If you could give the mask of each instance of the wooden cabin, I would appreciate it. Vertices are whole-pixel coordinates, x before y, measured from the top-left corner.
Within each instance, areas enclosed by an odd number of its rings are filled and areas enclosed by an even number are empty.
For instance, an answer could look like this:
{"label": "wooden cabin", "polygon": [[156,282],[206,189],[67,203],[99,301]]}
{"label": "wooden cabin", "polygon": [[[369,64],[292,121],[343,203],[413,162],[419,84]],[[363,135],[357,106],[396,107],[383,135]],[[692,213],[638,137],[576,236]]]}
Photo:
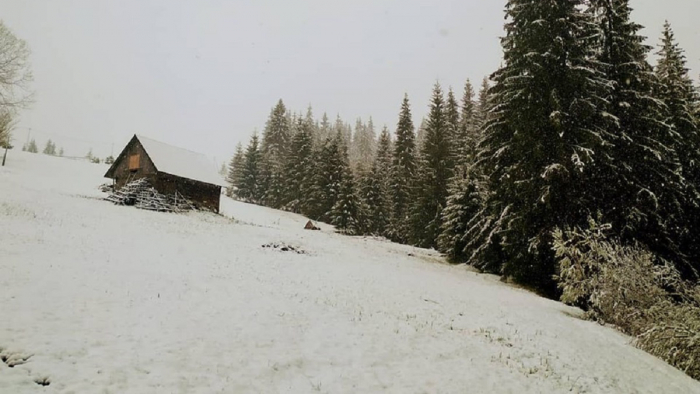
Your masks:
{"label": "wooden cabin", "polygon": [[218,173],[213,163],[204,155],[181,148],[176,147],[135,134],[106,173],[104,177],[113,179],[115,189],[119,189],[131,181],[142,178],[147,178],[149,182],[159,193],[169,195],[178,192],[200,208],[211,210],[218,213],[219,209],[221,191],[224,181]]}

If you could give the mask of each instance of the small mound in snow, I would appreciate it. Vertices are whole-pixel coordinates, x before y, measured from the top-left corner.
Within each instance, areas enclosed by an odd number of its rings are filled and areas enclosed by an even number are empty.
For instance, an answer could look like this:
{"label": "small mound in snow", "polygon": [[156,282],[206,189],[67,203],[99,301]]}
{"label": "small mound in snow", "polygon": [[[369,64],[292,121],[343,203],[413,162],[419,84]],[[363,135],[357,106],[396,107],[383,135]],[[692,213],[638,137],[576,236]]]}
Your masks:
{"label": "small mound in snow", "polygon": [[20,353],[12,353],[3,351],[0,355],[0,360],[6,364],[9,368],[13,368],[16,366],[24,364],[32,357],[32,355]]}
{"label": "small mound in snow", "polygon": [[299,254],[306,254],[306,251],[298,247],[297,247],[283,243],[270,243],[266,244],[263,244],[262,247],[265,248],[273,249],[278,250],[284,252],[293,252]]}
{"label": "small mound in snow", "polygon": [[49,378],[45,376],[44,377],[40,377],[35,379],[34,381],[37,385],[44,386],[49,386],[50,384],[51,383]]}

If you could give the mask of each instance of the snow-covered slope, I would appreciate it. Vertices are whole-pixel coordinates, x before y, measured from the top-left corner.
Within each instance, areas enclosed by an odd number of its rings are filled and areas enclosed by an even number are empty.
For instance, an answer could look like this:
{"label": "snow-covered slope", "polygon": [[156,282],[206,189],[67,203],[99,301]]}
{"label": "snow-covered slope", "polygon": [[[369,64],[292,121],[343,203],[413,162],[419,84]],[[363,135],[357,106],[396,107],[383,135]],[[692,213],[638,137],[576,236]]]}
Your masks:
{"label": "snow-covered slope", "polygon": [[[700,384],[657,359],[629,345],[629,338],[611,329],[575,318],[576,310],[500,283],[496,278],[440,263],[435,253],[371,239],[342,237],[329,231],[302,231],[305,218],[225,199],[223,211],[240,221],[206,213],[166,214],[115,206],[98,199],[104,166],[12,151],[7,167],[0,168],[0,350],[0,393],[68,392],[143,393],[278,393],[371,393],[700,393]],[[261,246],[270,243],[287,243],[307,253],[301,254]],[[41,387],[34,381],[48,381],[51,385]]]}

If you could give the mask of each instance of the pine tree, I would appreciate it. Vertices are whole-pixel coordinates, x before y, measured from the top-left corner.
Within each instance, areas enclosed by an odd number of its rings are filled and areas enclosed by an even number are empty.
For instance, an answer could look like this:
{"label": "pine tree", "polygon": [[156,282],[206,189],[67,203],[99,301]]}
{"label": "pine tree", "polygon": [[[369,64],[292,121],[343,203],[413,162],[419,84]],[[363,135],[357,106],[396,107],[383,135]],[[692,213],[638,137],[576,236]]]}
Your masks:
{"label": "pine tree", "polygon": [[354,178],[348,162],[347,154],[345,149],[341,149],[339,153],[341,165],[339,169],[340,178],[337,198],[331,210],[330,215],[331,223],[344,234],[361,234],[363,230],[362,211],[360,206],[360,202],[355,189]]}
{"label": "pine tree", "polygon": [[678,261],[679,254],[677,237],[672,230],[676,225],[668,220],[682,217],[684,213],[680,209],[685,200],[680,166],[673,150],[679,143],[673,132],[665,122],[666,110],[654,93],[660,89],[659,82],[646,58],[652,47],[644,45],[644,38],[638,34],[642,27],[630,20],[631,9],[628,0],[594,0],[590,10],[596,18],[602,32],[600,61],[605,64],[606,75],[613,85],[606,109],[617,120],[608,127],[612,132],[612,145],[610,151],[616,166],[606,168],[610,173],[599,172],[600,179],[596,184],[605,206],[601,208],[603,216],[612,226],[616,236],[627,242],[641,242],[658,256]]}
{"label": "pine tree", "polygon": [[452,166],[455,166],[460,154],[461,148],[460,115],[459,105],[456,99],[451,86],[448,91],[447,98],[445,105],[445,118],[450,148],[450,161]]}
{"label": "pine tree", "polygon": [[320,147],[325,143],[326,139],[332,136],[332,126],[326,113],[324,112],[318,129],[318,133],[315,135],[314,142],[314,147]]}
{"label": "pine tree", "polygon": [[27,151],[31,153],[38,153],[38,148],[35,140],[33,139],[32,139],[29,144],[27,148]]}
{"label": "pine tree", "polygon": [[427,127],[427,118],[422,118],[419,126],[416,132],[415,143],[415,154],[416,160],[420,160],[421,149],[424,144]]}
{"label": "pine tree", "polygon": [[308,198],[308,214],[312,219],[331,222],[331,210],[338,200],[338,196],[342,179],[343,165],[343,159],[342,152],[346,149],[343,140],[342,130],[339,130],[334,136],[327,139],[323,146],[315,155],[317,159],[315,168],[314,169],[313,180]]}
{"label": "pine tree", "polygon": [[[447,202],[442,214],[442,223],[437,242],[439,250],[445,253],[449,259],[456,262],[467,260],[471,256],[465,255],[465,250],[473,249],[476,243],[480,241],[478,223],[486,214],[486,202],[488,198],[487,181],[476,164],[477,154],[477,145],[480,139],[477,109],[474,100],[474,92],[471,83],[466,81],[460,116],[460,131],[458,140],[459,146],[455,173],[450,183]],[[486,97],[487,93],[482,93],[482,97]]]}
{"label": "pine tree", "polygon": [[478,173],[478,169],[473,165],[467,165],[460,176],[455,176],[451,182],[446,206],[442,213],[442,222],[437,242],[439,250],[446,254],[451,261],[456,262],[468,260],[470,256],[465,251],[475,248],[474,241],[480,239],[478,222],[485,214],[485,203],[488,198],[486,187],[488,183],[486,179]]}
{"label": "pine tree", "polygon": [[412,202],[411,197],[416,174],[415,141],[414,129],[408,96],[406,94],[402,103],[396,134],[396,141],[393,154],[393,172],[391,188],[392,198],[392,218],[390,227],[389,236],[392,240],[403,243],[407,242],[410,234],[409,217],[410,207]]}
{"label": "pine tree", "polygon": [[312,131],[313,123],[306,120],[298,119],[297,124],[297,132],[292,140],[290,154],[286,163],[285,174],[285,178],[288,189],[285,194],[288,200],[285,205],[285,208],[296,213],[307,213],[311,211],[308,206],[308,195],[311,189],[313,178],[313,136]]}
{"label": "pine tree", "polygon": [[697,241],[697,236],[700,232],[700,199],[699,195],[700,185],[700,122],[696,115],[699,101],[697,92],[689,76],[684,53],[676,41],[670,24],[665,22],[656,73],[661,83],[658,95],[665,104],[668,109],[667,123],[671,125],[678,138],[672,147],[677,154],[686,184],[685,193],[687,200],[683,207],[685,216],[677,224],[684,230],[681,239],[681,251],[687,256],[692,268],[680,267],[684,275],[698,279],[700,268],[700,245]]}
{"label": "pine tree", "polygon": [[445,207],[448,194],[448,184],[453,175],[451,136],[452,129],[455,125],[449,123],[442,90],[438,83],[434,87],[430,111],[428,117],[424,143],[421,149],[421,157],[418,175],[420,187],[416,189],[416,200],[412,208],[411,218],[412,228],[411,240],[413,244],[422,247],[434,247],[441,225],[442,211]]}
{"label": "pine tree", "polygon": [[488,92],[487,105],[493,108],[488,114],[479,153],[483,160],[479,171],[489,176],[488,213],[481,216],[476,226],[482,227],[476,249],[464,251],[477,266],[502,267],[502,274],[551,292],[555,289],[552,278],[555,270],[555,262],[551,247],[553,229],[585,224],[588,215],[597,211],[596,186],[592,181],[592,174],[611,165],[605,151],[611,138],[604,110],[609,88],[600,64],[595,60],[597,29],[591,16],[585,12],[585,0],[554,0],[550,1],[510,0],[506,7],[506,34],[502,41],[505,64],[491,77],[495,84]]}
{"label": "pine tree", "polygon": [[313,106],[309,105],[306,113],[303,119],[303,125],[306,129],[306,132],[309,133],[312,140],[312,145],[316,139],[319,132],[319,127],[318,123],[315,119],[313,113],[312,107]]}
{"label": "pine tree", "polygon": [[380,136],[375,159],[373,165],[371,172],[363,186],[363,200],[368,213],[366,221],[366,229],[368,233],[381,236],[388,234],[391,217],[392,206],[391,201],[392,153],[392,144],[388,129],[385,126]]}
{"label": "pine tree", "polygon": [[358,118],[355,123],[354,131],[349,145],[348,146],[348,152],[349,162],[352,169],[357,169],[361,162],[361,150],[364,143],[364,133],[365,125],[360,117]]}
{"label": "pine tree", "polygon": [[50,138],[47,142],[43,151],[43,154],[50,155],[56,155],[56,150],[55,145]]}
{"label": "pine tree", "polygon": [[254,133],[246,150],[244,157],[245,159],[241,174],[241,180],[236,193],[237,197],[243,200],[255,203],[259,203],[263,195],[264,191],[260,189],[259,181],[260,175],[261,153],[257,133]]}
{"label": "pine tree", "polygon": [[479,91],[479,96],[476,104],[476,110],[474,118],[475,125],[475,129],[483,128],[488,119],[490,105],[489,104],[490,87],[489,78],[486,77],[482,80],[482,84]]}
{"label": "pine tree", "polygon": [[62,147],[61,147],[58,154],[60,156],[58,157],[63,157],[64,155],[64,151]]}
{"label": "pine tree", "polygon": [[236,191],[240,186],[243,179],[243,169],[245,165],[245,155],[242,144],[239,142],[236,147],[236,150],[228,165],[226,180],[229,185],[228,194],[230,198],[236,195]]}
{"label": "pine tree", "polygon": [[284,193],[286,188],[283,171],[288,152],[290,140],[290,115],[287,111],[283,101],[280,99],[275,107],[272,109],[263,134],[263,138],[261,146],[261,159],[260,186],[263,192],[262,203],[273,208],[280,208],[284,203],[285,198]]}
{"label": "pine tree", "polygon": [[475,94],[471,82],[467,80],[465,87],[461,105],[460,117],[460,121],[455,151],[457,152],[455,167],[461,171],[468,163],[471,163],[476,152],[477,138],[478,130],[479,126],[476,121],[476,108],[474,100]]}

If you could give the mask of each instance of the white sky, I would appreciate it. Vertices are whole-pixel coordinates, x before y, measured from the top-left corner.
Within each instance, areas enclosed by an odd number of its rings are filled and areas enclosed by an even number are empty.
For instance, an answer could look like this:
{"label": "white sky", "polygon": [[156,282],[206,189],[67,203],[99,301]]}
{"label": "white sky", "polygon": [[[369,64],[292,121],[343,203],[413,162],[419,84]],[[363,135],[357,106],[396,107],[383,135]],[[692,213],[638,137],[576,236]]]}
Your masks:
{"label": "white sky", "polygon": [[[31,46],[36,101],[32,108],[23,111],[16,135],[17,146],[25,141],[29,128],[41,148],[49,137],[65,148],[67,155],[84,155],[91,146],[100,157],[119,150],[135,132],[227,160],[238,141],[246,141],[254,128],[262,128],[271,107],[281,97],[290,108],[300,112],[311,103],[318,118],[325,110],[333,120],[337,112],[348,122],[372,116],[378,128],[386,123],[393,132],[404,92],[410,95],[416,124],[426,112],[433,83],[437,80],[461,93],[465,80],[470,77],[475,85],[500,65],[501,51],[498,38],[502,33],[504,0],[445,0],[441,1],[375,0],[232,1],[216,0],[1,0],[0,19]],[[632,0],[635,20],[645,26],[652,45],[657,45],[663,21],[669,19],[688,57],[694,78],[700,73],[700,27],[694,19],[700,14],[700,0]]]}

